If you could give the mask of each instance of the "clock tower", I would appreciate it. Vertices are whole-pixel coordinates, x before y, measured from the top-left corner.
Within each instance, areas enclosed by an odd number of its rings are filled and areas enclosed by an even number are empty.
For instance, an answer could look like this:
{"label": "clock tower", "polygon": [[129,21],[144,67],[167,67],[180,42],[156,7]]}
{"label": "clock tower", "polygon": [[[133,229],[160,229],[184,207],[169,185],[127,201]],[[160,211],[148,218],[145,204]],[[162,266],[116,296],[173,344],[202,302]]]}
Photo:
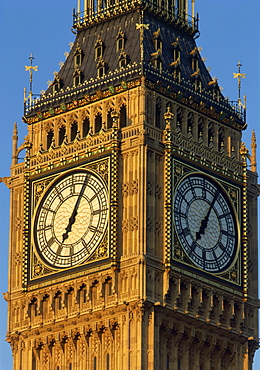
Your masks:
{"label": "clock tower", "polygon": [[[250,370],[258,343],[258,279],[257,198],[259,191],[256,169],[256,138],[252,133],[251,154],[242,142],[242,132],[247,128],[245,108],[241,100],[231,102],[223,96],[216,80],[212,78],[206,68],[195,40],[199,36],[198,19],[194,9],[195,0],[152,1],[80,0],[73,15],[74,42],[64,64],[46,91],[36,99],[31,92],[25,98],[25,113],[23,119],[29,128],[23,146],[17,147],[18,133],[14,128],[11,176],[4,180],[11,190],[9,288],[5,296],[8,302],[8,340],[13,350],[13,370],[43,370]],[[25,161],[18,163],[18,154],[26,149]]]}

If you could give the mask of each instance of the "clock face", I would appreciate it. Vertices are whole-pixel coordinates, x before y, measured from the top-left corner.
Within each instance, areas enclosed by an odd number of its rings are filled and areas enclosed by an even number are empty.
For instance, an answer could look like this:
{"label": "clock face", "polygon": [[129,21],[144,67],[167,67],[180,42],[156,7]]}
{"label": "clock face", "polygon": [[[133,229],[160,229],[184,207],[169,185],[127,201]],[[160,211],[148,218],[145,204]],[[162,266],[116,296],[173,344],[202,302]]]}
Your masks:
{"label": "clock face", "polygon": [[237,252],[238,236],[237,223],[233,208],[226,193],[216,182],[206,175],[200,174],[190,174],[183,179],[177,187],[174,199],[174,221],[177,234],[181,244],[188,258],[198,267],[208,272],[217,273],[226,270],[231,264]]}
{"label": "clock face", "polygon": [[33,230],[35,245],[39,255],[49,265],[58,268],[65,268],[72,267],[79,264],[88,258],[100,243],[106,230],[108,221],[108,207],[107,190],[106,186],[101,178],[89,171],[83,170],[74,170],[60,177],[50,185],[40,202],[36,211]]}

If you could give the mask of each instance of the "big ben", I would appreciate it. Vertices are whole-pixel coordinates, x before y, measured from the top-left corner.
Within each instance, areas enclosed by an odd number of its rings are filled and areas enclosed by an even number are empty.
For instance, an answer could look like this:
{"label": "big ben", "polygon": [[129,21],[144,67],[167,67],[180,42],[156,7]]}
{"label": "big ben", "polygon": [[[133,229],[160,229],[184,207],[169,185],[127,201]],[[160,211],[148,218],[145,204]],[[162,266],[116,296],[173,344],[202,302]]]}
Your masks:
{"label": "big ben", "polygon": [[[209,74],[195,40],[199,34],[199,20],[194,8],[194,1],[153,2],[149,0],[115,2],[79,1],[73,15],[74,42],[64,64],[44,93],[35,98],[31,92],[25,96],[25,113],[23,118],[29,132],[22,145],[18,147],[16,126],[14,130],[11,175],[6,182],[11,191],[10,260],[8,299],[9,323],[7,339],[13,351],[13,369],[84,370],[154,369],[167,370],[252,369],[253,355],[258,346],[257,203],[256,141],[253,133],[250,154],[240,138],[247,125],[243,100],[233,103],[223,96],[217,80]],[[24,161],[18,162],[19,152],[26,150]],[[17,228],[17,217],[22,225]]]}

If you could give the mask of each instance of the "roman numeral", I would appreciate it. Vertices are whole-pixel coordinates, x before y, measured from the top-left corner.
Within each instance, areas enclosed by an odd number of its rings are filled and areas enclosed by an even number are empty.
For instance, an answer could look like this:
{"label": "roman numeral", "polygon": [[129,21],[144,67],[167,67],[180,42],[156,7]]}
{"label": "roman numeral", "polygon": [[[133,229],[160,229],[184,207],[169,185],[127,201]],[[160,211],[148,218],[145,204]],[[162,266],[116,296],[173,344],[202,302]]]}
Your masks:
{"label": "roman numeral", "polygon": [[221,233],[226,236],[230,237],[234,237],[234,235],[229,233],[227,230],[222,230]]}
{"label": "roman numeral", "polygon": [[184,228],[180,234],[184,234],[182,235],[187,236],[190,232],[188,228]]}
{"label": "roman numeral", "polygon": [[97,196],[98,193],[97,192],[91,197],[93,198],[89,199],[90,204],[92,201],[93,203],[93,201]]}
{"label": "roman numeral", "polygon": [[223,214],[217,217],[220,219],[225,218],[227,218],[230,214],[230,212]]}
{"label": "roman numeral", "polygon": [[51,237],[47,242],[47,246],[50,248],[55,241],[54,237]]}
{"label": "roman numeral", "polygon": [[91,226],[90,225],[89,230],[93,233],[100,232],[97,227]]}
{"label": "roman numeral", "polygon": [[49,212],[55,213],[55,211],[50,208],[44,207],[43,205],[42,209]]}
{"label": "roman numeral", "polygon": [[84,239],[82,239],[82,244],[87,251],[87,253],[90,253],[90,249],[89,249],[88,245]]}
{"label": "roman numeral", "polygon": [[94,211],[93,212],[92,214],[93,216],[101,214],[103,212],[107,211],[107,207],[106,209],[98,209]]}
{"label": "roman numeral", "polygon": [[45,225],[41,227],[36,230],[39,231],[45,230],[46,231],[52,229],[52,225]]}

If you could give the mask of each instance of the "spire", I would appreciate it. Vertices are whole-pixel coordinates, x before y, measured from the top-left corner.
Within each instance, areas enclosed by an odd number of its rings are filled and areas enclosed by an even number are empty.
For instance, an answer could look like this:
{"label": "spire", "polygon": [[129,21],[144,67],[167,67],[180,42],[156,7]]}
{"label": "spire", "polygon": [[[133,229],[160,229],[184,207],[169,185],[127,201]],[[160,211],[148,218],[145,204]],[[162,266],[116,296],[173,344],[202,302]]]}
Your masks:
{"label": "spire", "polygon": [[31,108],[32,104],[33,96],[34,95],[32,90],[33,78],[33,71],[38,71],[38,66],[34,66],[32,65],[34,58],[32,53],[31,52],[29,59],[30,60],[30,64],[29,66],[25,66],[25,71],[29,71],[29,92],[28,96],[26,96],[27,92],[26,93],[26,88],[24,88],[24,103],[26,106],[27,101],[29,101],[29,105]]}
{"label": "spire", "polygon": [[243,108],[246,109],[246,95],[244,95],[244,104],[242,103],[241,96],[241,80],[242,78],[246,78],[246,73],[241,73],[241,69],[242,65],[240,61],[239,60],[237,65],[238,69],[238,73],[233,73],[233,77],[237,79],[238,83],[238,105]]}
{"label": "spire", "polygon": [[251,160],[251,170],[252,172],[256,172],[257,170],[256,153],[257,144],[256,143],[256,137],[255,132],[256,131],[252,130],[251,147],[252,151]]}

